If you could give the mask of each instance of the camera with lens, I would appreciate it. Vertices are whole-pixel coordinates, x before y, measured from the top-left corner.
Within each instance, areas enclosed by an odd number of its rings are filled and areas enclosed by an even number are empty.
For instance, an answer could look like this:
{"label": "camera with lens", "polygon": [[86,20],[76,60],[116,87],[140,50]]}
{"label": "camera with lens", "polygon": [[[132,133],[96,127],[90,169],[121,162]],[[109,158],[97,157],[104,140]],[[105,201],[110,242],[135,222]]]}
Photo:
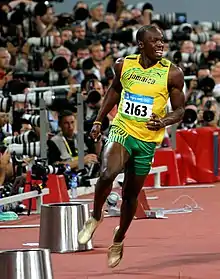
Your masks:
{"label": "camera with lens", "polygon": [[[94,87],[95,80],[93,79],[92,79],[87,82],[86,87],[87,92],[87,97],[85,101],[86,107],[85,112],[84,129],[87,133],[88,132],[91,130],[93,123],[94,122],[96,118],[100,107],[101,95]],[[103,121],[102,128],[103,132],[104,131],[109,128],[109,121],[107,117],[105,117]],[[89,113],[87,117],[87,109],[88,107],[90,112]]]}
{"label": "camera with lens", "polygon": [[208,76],[207,77],[203,77],[199,79],[198,80],[198,84],[197,89],[203,92],[205,96],[209,97],[213,96],[213,90],[215,86],[215,82],[214,79]]}
{"label": "camera with lens", "polygon": [[196,80],[197,84],[196,85],[193,89],[192,93],[189,100],[188,99],[188,103],[191,103],[197,105],[200,101],[203,96],[210,97],[214,95],[213,90],[215,86],[215,82],[212,77],[207,76],[206,77],[202,77]]}
{"label": "camera with lens", "polygon": [[8,152],[11,154],[15,154],[16,156],[20,156],[25,155],[31,157],[39,157],[40,155],[40,142],[38,141],[34,142],[32,142],[20,144],[13,143],[8,145],[7,148]]}
{"label": "camera with lens", "polygon": [[[55,56],[52,60],[51,67],[48,71],[30,71],[26,72],[22,71],[14,71],[13,74],[13,79],[18,79],[22,80],[26,82],[33,81],[42,81],[49,84],[49,85],[53,85],[58,83],[62,77],[60,73],[65,70],[69,67],[67,60],[62,56],[57,55],[59,56]],[[46,37],[49,39],[42,42],[49,45],[54,43],[52,37]],[[39,44],[41,44],[43,39],[47,39],[45,38],[36,38]]]}
{"label": "camera with lens", "polygon": [[[14,101],[15,102],[25,103],[25,102],[38,106],[39,106],[40,102],[40,99],[44,99],[45,102],[47,107],[54,105],[56,102],[58,111],[59,109],[67,103],[67,90],[65,89],[59,89],[51,91],[37,92],[33,92],[26,94],[23,93],[24,89],[28,88],[28,84],[24,82],[21,82],[17,80],[12,80],[12,81],[7,83],[7,84],[3,89],[3,98],[0,98],[0,111],[4,112],[8,112]],[[24,76],[28,77],[29,73],[21,73],[21,76],[26,75]],[[60,106],[58,106],[59,102]]]}
{"label": "camera with lens", "polygon": [[35,46],[42,47],[52,48],[55,44],[55,38],[52,36],[46,36],[44,37],[31,37],[27,39],[27,43],[31,46]]}
{"label": "camera with lens", "polygon": [[181,123],[180,124],[178,128],[181,129],[189,129],[196,128],[198,122],[197,119],[197,107],[194,105],[187,105],[185,109],[184,115]]}
{"label": "camera with lens", "polygon": [[167,13],[165,14],[153,14],[152,17],[152,21],[154,21],[156,20],[164,23],[169,26],[176,25],[180,25],[187,22],[187,14],[185,13]]}
{"label": "camera with lens", "polygon": [[57,16],[57,20],[55,24],[56,27],[59,28],[64,28],[64,27],[72,25],[74,23],[74,19],[72,15],[67,13],[63,13]]}
{"label": "camera with lens", "polygon": [[[39,107],[41,98],[43,99],[46,105],[49,109],[59,111],[65,108],[75,112],[76,102],[76,97],[69,100],[67,98],[68,91],[65,89],[59,89],[51,91],[37,92],[33,92],[26,94],[23,93],[25,88],[28,88],[28,84],[17,80],[13,80],[7,83],[7,85],[3,89],[3,97],[0,97],[0,111],[8,113],[15,102],[22,103],[29,103],[38,107]],[[33,126],[39,126],[39,117],[33,117],[29,119],[29,116],[28,118],[32,123]],[[18,111],[13,111],[16,112]]]}
{"label": "camera with lens", "polygon": [[195,63],[201,65],[199,64],[204,64],[205,60],[204,54],[201,52],[187,53],[183,53],[177,50],[173,50],[175,51],[168,52],[166,56],[166,57],[172,61],[176,64],[179,64],[180,62],[185,63]]}
{"label": "camera with lens", "polygon": [[21,119],[25,121],[26,119],[27,123],[28,123],[33,127],[40,127],[40,115],[39,115],[23,114],[21,118]]}
{"label": "camera with lens", "polygon": [[55,174],[59,175],[64,174],[66,170],[66,166],[62,164],[47,165],[45,160],[41,159],[37,159],[39,160],[35,160],[35,162],[31,169],[32,173],[32,179],[37,180],[41,180],[41,179],[46,177],[50,174]]}
{"label": "camera with lens", "polygon": [[5,138],[3,142],[4,142],[5,145],[16,144],[23,144],[31,142],[36,142],[38,139],[38,137],[36,133],[32,130],[24,132],[20,135],[16,136],[9,136]]}
{"label": "camera with lens", "polygon": [[188,23],[183,23],[180,25],[175,25],[173,26],[169,29],[165,29],[163,33],[164,33],[164,40],[168,42],[174,42],[174,41],[178,42],[188,40],[190,40],[194,42],[199,44],[207,42],[210,38],[210,34],[207,32],[195,33],[194,34],[192,25]]}
{"label": "camera with lens", "polygon": [[216,118],[217,115],[216,114],[218,111],[218,105],[216,101],[217,100],[207,100],[204,105],[204,107],[202,123],[204,126],[208,126],[214,121],[217,126],[219,120],[218,117]]}
{"label": "camera with lens", "polygon": [[0,15],[0,23],[6,26],[11,23],[14,24],[19,25],[23,23],[24,19],[29,17],[32,16],[42,16],[46,14],[48,7],[50,7],[50,4],[46,1],[44,2],[37,2],[21,3],[17,5],[16,5],[14,9],[8,13],[4,12],[6,11],[1,10]]}

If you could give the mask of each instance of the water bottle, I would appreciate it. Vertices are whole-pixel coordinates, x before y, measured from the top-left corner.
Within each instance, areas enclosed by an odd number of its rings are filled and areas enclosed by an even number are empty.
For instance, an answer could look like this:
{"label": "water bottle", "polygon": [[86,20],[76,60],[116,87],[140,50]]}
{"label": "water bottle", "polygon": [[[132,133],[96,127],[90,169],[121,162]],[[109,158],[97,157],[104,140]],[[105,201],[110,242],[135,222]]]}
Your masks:
{"label": "water bottle", "polygon": [[73,173],[70,166],[68,165],[66,165],[66,169],[65,174],[66,174],[68,178],[68,182],[71,193],[71,198],[73,199],[77,197],[77,190],[78,182],[78,178],[77,174]]}
{"label": "water bottle", "polygon": [[[4,210],[4,205],[0,205],[0,212],[1,214]],[[2,199],[2,194],[0,194],[0,199]]]}
{"label": "water bottle", "polygon": [[70,183],[71,194],[71,198],[73,199],[77,198],[77,190],[78,182],[78,178],[77,174],[72,173],[71,177],[72,176],[69,183]]}

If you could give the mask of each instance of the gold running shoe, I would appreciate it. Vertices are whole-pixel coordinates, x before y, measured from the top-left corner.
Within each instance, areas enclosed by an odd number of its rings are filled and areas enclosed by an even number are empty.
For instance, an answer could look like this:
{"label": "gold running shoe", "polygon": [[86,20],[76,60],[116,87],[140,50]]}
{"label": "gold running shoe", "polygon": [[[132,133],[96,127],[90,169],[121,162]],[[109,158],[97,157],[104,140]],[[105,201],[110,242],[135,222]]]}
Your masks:
{"label": "gold running shoe", "polygon": [[[120,262],[122,258],[123,254],[123,249],[124,245],[123,242],[118,242],[120,243],[113,242],[113,243],[108,249],[108,266],[112,268],[116,267]],[[119,226],[117,226],[114,231],[113,241],[116,234],[119,229]]]}
{"label": "gold running shoe", "polygon": [[84,225],[82,230],[78,233],[78,242],[81,244],[86,244],[92,237],[95,231],[99,225],[103,220],[103,214],[101,218],[98,222],[95,218],[91,217],[86,221]]}

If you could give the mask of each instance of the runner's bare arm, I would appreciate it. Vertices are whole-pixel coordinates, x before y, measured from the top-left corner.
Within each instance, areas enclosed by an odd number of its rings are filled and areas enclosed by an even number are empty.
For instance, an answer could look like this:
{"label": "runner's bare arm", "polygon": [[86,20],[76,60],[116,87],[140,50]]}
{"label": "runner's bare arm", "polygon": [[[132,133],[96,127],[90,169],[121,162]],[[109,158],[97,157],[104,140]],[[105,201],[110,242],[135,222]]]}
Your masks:
{"label": "runner's bare arm", "polygon": [[105,116],[112,110],[115,105],[119,103],[120,98],[122,89],[122,86],[120,80],[123,63],[124,59],[123,58],[119,58],[115,63],[114,69],[115,73],[115,75],[112,83],[105,95],[102,106],[101,107],[97,116],[96,121],[98,121],[102,122]]}
{"label": "runner's bare arm", "polygon": [[177,123],[181,121],[183,117],[185,109],[185,97],[183,92],[184,80],[184,75],[181,69],[178,67],[172,64],[170,70],[168,80],[168,87],[170,98],[171,104],[173,111],[173,112],[167,114],[162,120],[165,126],[168,126]]}

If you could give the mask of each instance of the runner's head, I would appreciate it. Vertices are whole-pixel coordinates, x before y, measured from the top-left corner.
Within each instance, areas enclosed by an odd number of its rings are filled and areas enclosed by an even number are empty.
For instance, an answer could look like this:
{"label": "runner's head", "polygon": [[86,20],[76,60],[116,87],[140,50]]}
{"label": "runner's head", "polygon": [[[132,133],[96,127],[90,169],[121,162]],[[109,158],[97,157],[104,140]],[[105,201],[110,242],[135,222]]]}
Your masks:
{"label": "runner's head", "polygon": [[163,53],[164,44],[163,39],[163,35],[160,29],[153,25],[145,25],[147,26],[142,26],[138,31],[136,37],[137,43],[140,50],[141,54],[147,57],[152,61],[152,62],[161,60]]}

